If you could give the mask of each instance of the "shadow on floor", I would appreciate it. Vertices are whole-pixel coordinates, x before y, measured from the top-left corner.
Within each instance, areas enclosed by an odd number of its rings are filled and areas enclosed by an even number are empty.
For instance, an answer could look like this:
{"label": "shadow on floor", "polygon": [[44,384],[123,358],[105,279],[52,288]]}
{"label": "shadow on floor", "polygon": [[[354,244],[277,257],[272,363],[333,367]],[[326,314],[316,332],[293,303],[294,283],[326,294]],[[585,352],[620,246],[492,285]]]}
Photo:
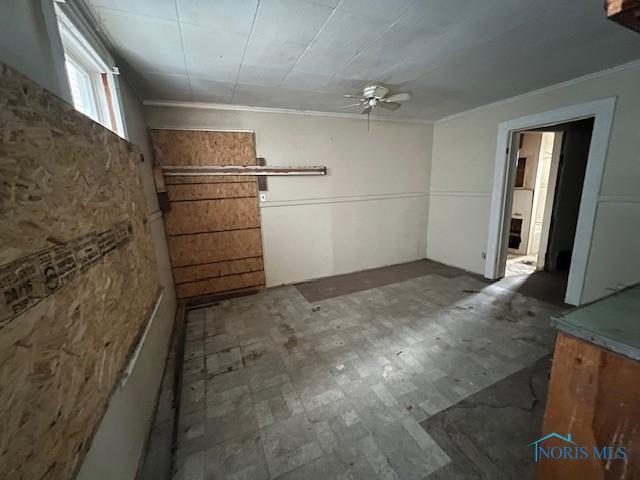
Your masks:
{"label": "shadow on floor", "polygon": [[489,283],[486,279],[476,274],[460,269],[429,260],[425,259],[417,261],[334,276],[306,282],[294,285],[305,298],[310,303],[384,286],[408,280],[426,275],[436,274],[448,278],[453,278],[464,275]]}
{"label": "shadow on floor", "polygon": [[428,476],[427,480],[508,479],[517,478],[521,480],[534,479],[535,472],[531,449],[527,445],[539,437],[541,432],[552,356],[548,355],[531,365],[421,422],[422,426],[452,460],[448,465]]}
{"label": "shadow on floor", "polygon": [[505,277],[495,282],[494,285],[519,293],[525,296],[533,298],[555,305],[565,307],[571,307],[563,302],[564,300],[567,286],[568,272],[562,272],[558,271],[554,272],[538,271],[528,275],[518,275]]}
{"label": "shadow on floor", "polygon": [[[467,276],[488,284],[492,283],[480,275],[461,269],[445,265],[431,260],[422,260],[362,271],[329,277],[294,285],[307,301],[311,303],[397,283],[426,275],[439,275],[446,278],[455,278],[461,276]],[[558,306],[569,307],[564,301],[567,283],[568,272],[551,272],[540,271],[527,275],[513,275],[494,282],[496,286]]]}

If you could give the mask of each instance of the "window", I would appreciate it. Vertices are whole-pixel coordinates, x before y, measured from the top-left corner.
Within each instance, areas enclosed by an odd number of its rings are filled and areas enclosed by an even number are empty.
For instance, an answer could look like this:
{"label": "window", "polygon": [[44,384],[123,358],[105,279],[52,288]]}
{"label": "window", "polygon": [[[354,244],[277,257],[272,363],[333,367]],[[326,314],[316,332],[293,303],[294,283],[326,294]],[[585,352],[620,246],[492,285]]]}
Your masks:
{"label": "window", "polygon": [[114,67],[109,67],[107,62],[100,56],[57,3],[55,6],[59,29],[65,55],[65,64],[71,96],[76,109],[124,138],[124,129],[114,75],[118,70]]}

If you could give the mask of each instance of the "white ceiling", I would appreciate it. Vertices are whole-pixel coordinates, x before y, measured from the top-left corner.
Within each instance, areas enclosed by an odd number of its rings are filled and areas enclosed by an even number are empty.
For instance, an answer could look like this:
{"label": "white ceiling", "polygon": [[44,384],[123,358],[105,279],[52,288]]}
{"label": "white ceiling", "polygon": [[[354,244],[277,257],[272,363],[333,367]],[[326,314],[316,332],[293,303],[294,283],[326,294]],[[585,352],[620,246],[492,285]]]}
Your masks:
{"label": "white ceiling", "polygon": [[640,58],[640,36],[607,20],[600,0],[185,0],[89,0],[97,20],[116,50],[140,78],[139,92],[147,99],[206,102],[319,111],[357,113],[357,109],[339,109],[347,103],[341,94],[358,92],[366,83],[381,82],[396,91],[409,91],[414,98],[395,113],[382,111],[382,115],[425,120],[432,120]]}

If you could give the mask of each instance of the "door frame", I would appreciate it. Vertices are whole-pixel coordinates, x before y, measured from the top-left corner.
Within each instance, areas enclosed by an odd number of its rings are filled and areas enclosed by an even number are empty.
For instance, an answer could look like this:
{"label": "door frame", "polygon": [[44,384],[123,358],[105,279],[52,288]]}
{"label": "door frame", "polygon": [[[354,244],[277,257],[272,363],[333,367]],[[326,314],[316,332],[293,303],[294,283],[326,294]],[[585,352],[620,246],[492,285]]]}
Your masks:
{"label": "door frame", "polygon": [[551,163],[550,168],[547,187],[547,194],[545,200],[545,206],[543,216],[542,229],[536,264],[537,270],[542,270],[547,263],[547,256],[550,232],[551,232],[551,222],[557,183],[560,159],[565,133],[560,131],[555,133],[555,137],[553,146]]}
{"label": "door frame", "polygon": [[504,277],[508,247],[508,233],[507,224],[512,202],[512,185],[517,159],[517,146],[515,140],[521,131],[560,124],[594,117],[594,123],[587,163],[567,287],[565,302],[572,305],[581,305],[597,209],[598,199],[609,143],[617,96],[606,98],[549,111],[525,116],[500,123],[498,129],[494,175],[484,276],[489,279],[498,279]]}

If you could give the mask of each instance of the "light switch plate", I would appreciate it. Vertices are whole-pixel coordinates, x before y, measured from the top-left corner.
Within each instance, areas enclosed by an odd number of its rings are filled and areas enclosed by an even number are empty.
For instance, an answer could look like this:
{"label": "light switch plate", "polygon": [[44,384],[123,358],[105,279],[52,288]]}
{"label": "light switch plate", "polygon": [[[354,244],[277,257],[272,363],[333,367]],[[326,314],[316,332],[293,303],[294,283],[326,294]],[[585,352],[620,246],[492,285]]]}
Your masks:
{"label": "light switch plate", "polygon": [[266,193],[264,192],[260,192],[259,195],[259,201],[261,202],[265,202],[266,200]]}

